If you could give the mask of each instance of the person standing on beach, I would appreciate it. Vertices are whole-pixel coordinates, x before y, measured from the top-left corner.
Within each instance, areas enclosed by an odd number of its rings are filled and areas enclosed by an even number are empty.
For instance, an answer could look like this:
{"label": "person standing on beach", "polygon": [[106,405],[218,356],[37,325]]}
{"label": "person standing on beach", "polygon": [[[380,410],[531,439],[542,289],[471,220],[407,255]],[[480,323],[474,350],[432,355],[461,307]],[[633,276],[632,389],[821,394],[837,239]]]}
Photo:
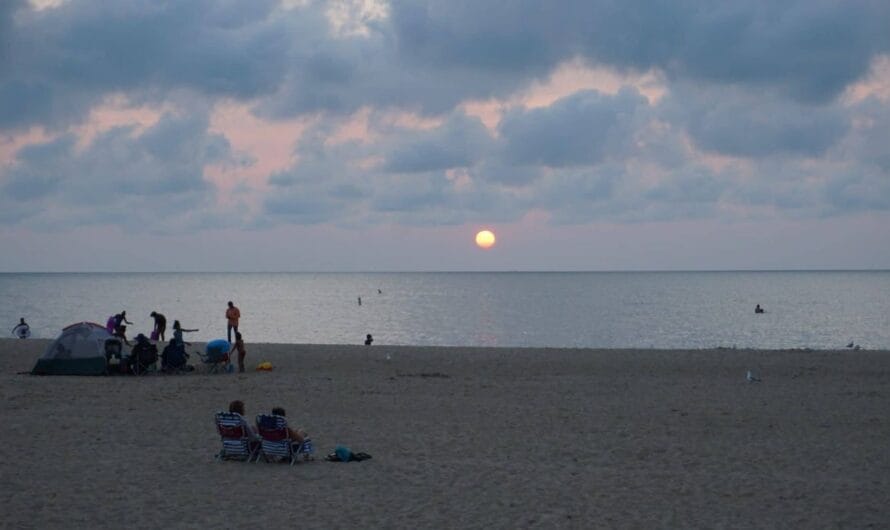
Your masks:
{"label": "person standing on beach", "polygon": [[246,351],[244,345],[241,333],[236,331],[235,334],[235,342],[230,353],[230,357],[237,349],[238,353],[238,365],[240,374],[245,372],[244,360],[246,355]]}
{"label": "person standing on beach", "polygon": [[225,314],[227,321],[227,338],[230,343],[232,342],[232,331],[238,332],[238,327],[240,316],[240,310],[234,305],[232,301],[228,301],[228,307]]}
{"label": "person standing on beach", "polygon": [[193,332],[200,331],[197,329],[186,329],[182,328],[180,322],[177,320],[175,320],[173,326],[173,342],[178,346],[184,346],[187,344],[191,344],[185,342],[183,338],[183,332]]}
{"label": "person standing on beach", "polygon": [[132,325],[133,323],[127,320],[126,315],[126,310],[113,316],[113,331],[111,334],[116,337],[121,338],[125,345],[129,346],[130,344],[126,337],[126,331],[127,327],[123,324],[128,324]]}
{"label": "person standing on beach", "polygon": [[157,338],[162,341],[165,341],[166,319],[164,315],[154,311],[149,314],[154,320],[154,329],[153,331]]}
{"label": "person standing on beach", "polygon": [[115,322],[115,328],[119,327],[124,324],[132,325],[133,323],[127,320],[126,315],[126,311],[122,311],[122,312],[114,316]]}

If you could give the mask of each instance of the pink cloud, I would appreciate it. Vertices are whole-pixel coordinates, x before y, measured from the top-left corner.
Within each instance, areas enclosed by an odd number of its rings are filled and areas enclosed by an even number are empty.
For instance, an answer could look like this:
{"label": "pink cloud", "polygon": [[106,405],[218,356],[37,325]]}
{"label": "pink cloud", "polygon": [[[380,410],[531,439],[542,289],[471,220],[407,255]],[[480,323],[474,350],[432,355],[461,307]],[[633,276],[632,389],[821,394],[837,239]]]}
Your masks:
{"label": "pink cloud", "polygon": [[527,108],[548,107],[558,100],[583,90],[595,90],[607,94],[616,94],[622,87],[633,87],[649,100],[649,104],[656,104],[667,92],[666,81],[654,70],[642,73],[621,73],[605,67],[591,67],[579,59],[572,59],[559,65],[546,80],[534,82],[527,88],[508,98],[470,101],[465,102],[460,106],[466,114],[479,118],[491,132],[495,133],[498,124],[505,110],[513,106],[521,106]]}
{"label": "pink cloud", "polygon": [[886,103],[890,103],[890,54],[886,54],[875,57],[872,62],[869,74],[866,78],[856,83],[849,86],[845,91],[843,99],[849,103],[855,103],[873,96]]}

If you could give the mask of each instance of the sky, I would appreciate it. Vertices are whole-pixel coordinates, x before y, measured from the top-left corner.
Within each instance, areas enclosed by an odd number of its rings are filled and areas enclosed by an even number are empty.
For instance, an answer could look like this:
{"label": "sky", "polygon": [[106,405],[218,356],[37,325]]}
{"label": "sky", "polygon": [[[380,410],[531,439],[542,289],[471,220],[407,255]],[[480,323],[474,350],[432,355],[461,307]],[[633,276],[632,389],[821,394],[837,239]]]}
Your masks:
{"label": "sky", "polygon": [[[437,1],[314,0],[2,0],[0,15],[0,271],[310,271],[888,269],[890,261],[890,3],[883,0],[703,2],[682,0]],[[473,239],[482,228],[494,231],[498,243],[485,251]]]}

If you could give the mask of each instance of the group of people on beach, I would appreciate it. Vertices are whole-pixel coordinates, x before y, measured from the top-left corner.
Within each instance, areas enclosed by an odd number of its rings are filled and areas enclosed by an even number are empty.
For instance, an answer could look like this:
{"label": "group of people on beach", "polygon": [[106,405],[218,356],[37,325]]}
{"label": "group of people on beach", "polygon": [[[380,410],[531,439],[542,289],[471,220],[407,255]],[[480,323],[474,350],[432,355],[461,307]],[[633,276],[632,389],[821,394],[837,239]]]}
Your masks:
{"label": "group of people on beach", "polygon": [[[129,371],[138,371],[140,366],[147,366],[155,363],[158,358],[156,342],[166,342],[167,317],[158,311],[152,311],[149,316],[154,320],[150,338],[140,333],[135,339],[135,343],[127,360]],[[192,345],[184,340],[184,333],[197,332],[198,328],[190,329],[184,328],[178,320],[174,320],[172,338],[165,348],[161,357],[163,371],[178,370],[185,367],[189,356],[185,351],[185,347]],[[227,322],[227,338],[231,349],[225,354],[230,359],[236,351],[238,355],[238,369],[241,373],[245,372],[245,364],[246,350],[242,336],[239,331],[240,309],[229,300],[225,314]],[[127,319],[127,314],[125,310],[108,317],[105,328],[111,335],[120,339],[126,346],[132,346],[126,335],[127,325],[134,324]],[[232,343],[232,332],[236,338]]]}

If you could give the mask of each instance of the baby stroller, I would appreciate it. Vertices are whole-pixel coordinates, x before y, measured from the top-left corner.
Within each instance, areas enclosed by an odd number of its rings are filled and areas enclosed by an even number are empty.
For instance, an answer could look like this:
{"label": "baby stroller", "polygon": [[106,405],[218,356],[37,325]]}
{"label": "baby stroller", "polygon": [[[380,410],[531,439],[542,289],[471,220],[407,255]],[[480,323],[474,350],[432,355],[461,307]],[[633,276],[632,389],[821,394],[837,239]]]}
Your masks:
{"label": "baby stroller", "polygon": [[[106,372],[110,374],[116,372],[125,373],[127,369],[126,355],[123,354],[123,349],[121,341],[117,338],[110,338],[105,340],[104,346],[106,361]],[[117,363],[112,363],[112,359],[116,359]]]}
{"label": "baby stroller", "polygon": [[188,364],[189,355],[185,350],[184,344],[176,341],[171,341],[164,349],[161,356],[161,366],[163,372],[168,373],[188,372],[193,370],[194,368]]}
{"label": "baby stroller", "polygon": [[208,373],[217,373],[220,369],[227,370],[230,361],[229,354],[232,345],[225,339],[217,339],[207,343],[204,355],[197,353],[201,358],[203,363],[208,366]]}

